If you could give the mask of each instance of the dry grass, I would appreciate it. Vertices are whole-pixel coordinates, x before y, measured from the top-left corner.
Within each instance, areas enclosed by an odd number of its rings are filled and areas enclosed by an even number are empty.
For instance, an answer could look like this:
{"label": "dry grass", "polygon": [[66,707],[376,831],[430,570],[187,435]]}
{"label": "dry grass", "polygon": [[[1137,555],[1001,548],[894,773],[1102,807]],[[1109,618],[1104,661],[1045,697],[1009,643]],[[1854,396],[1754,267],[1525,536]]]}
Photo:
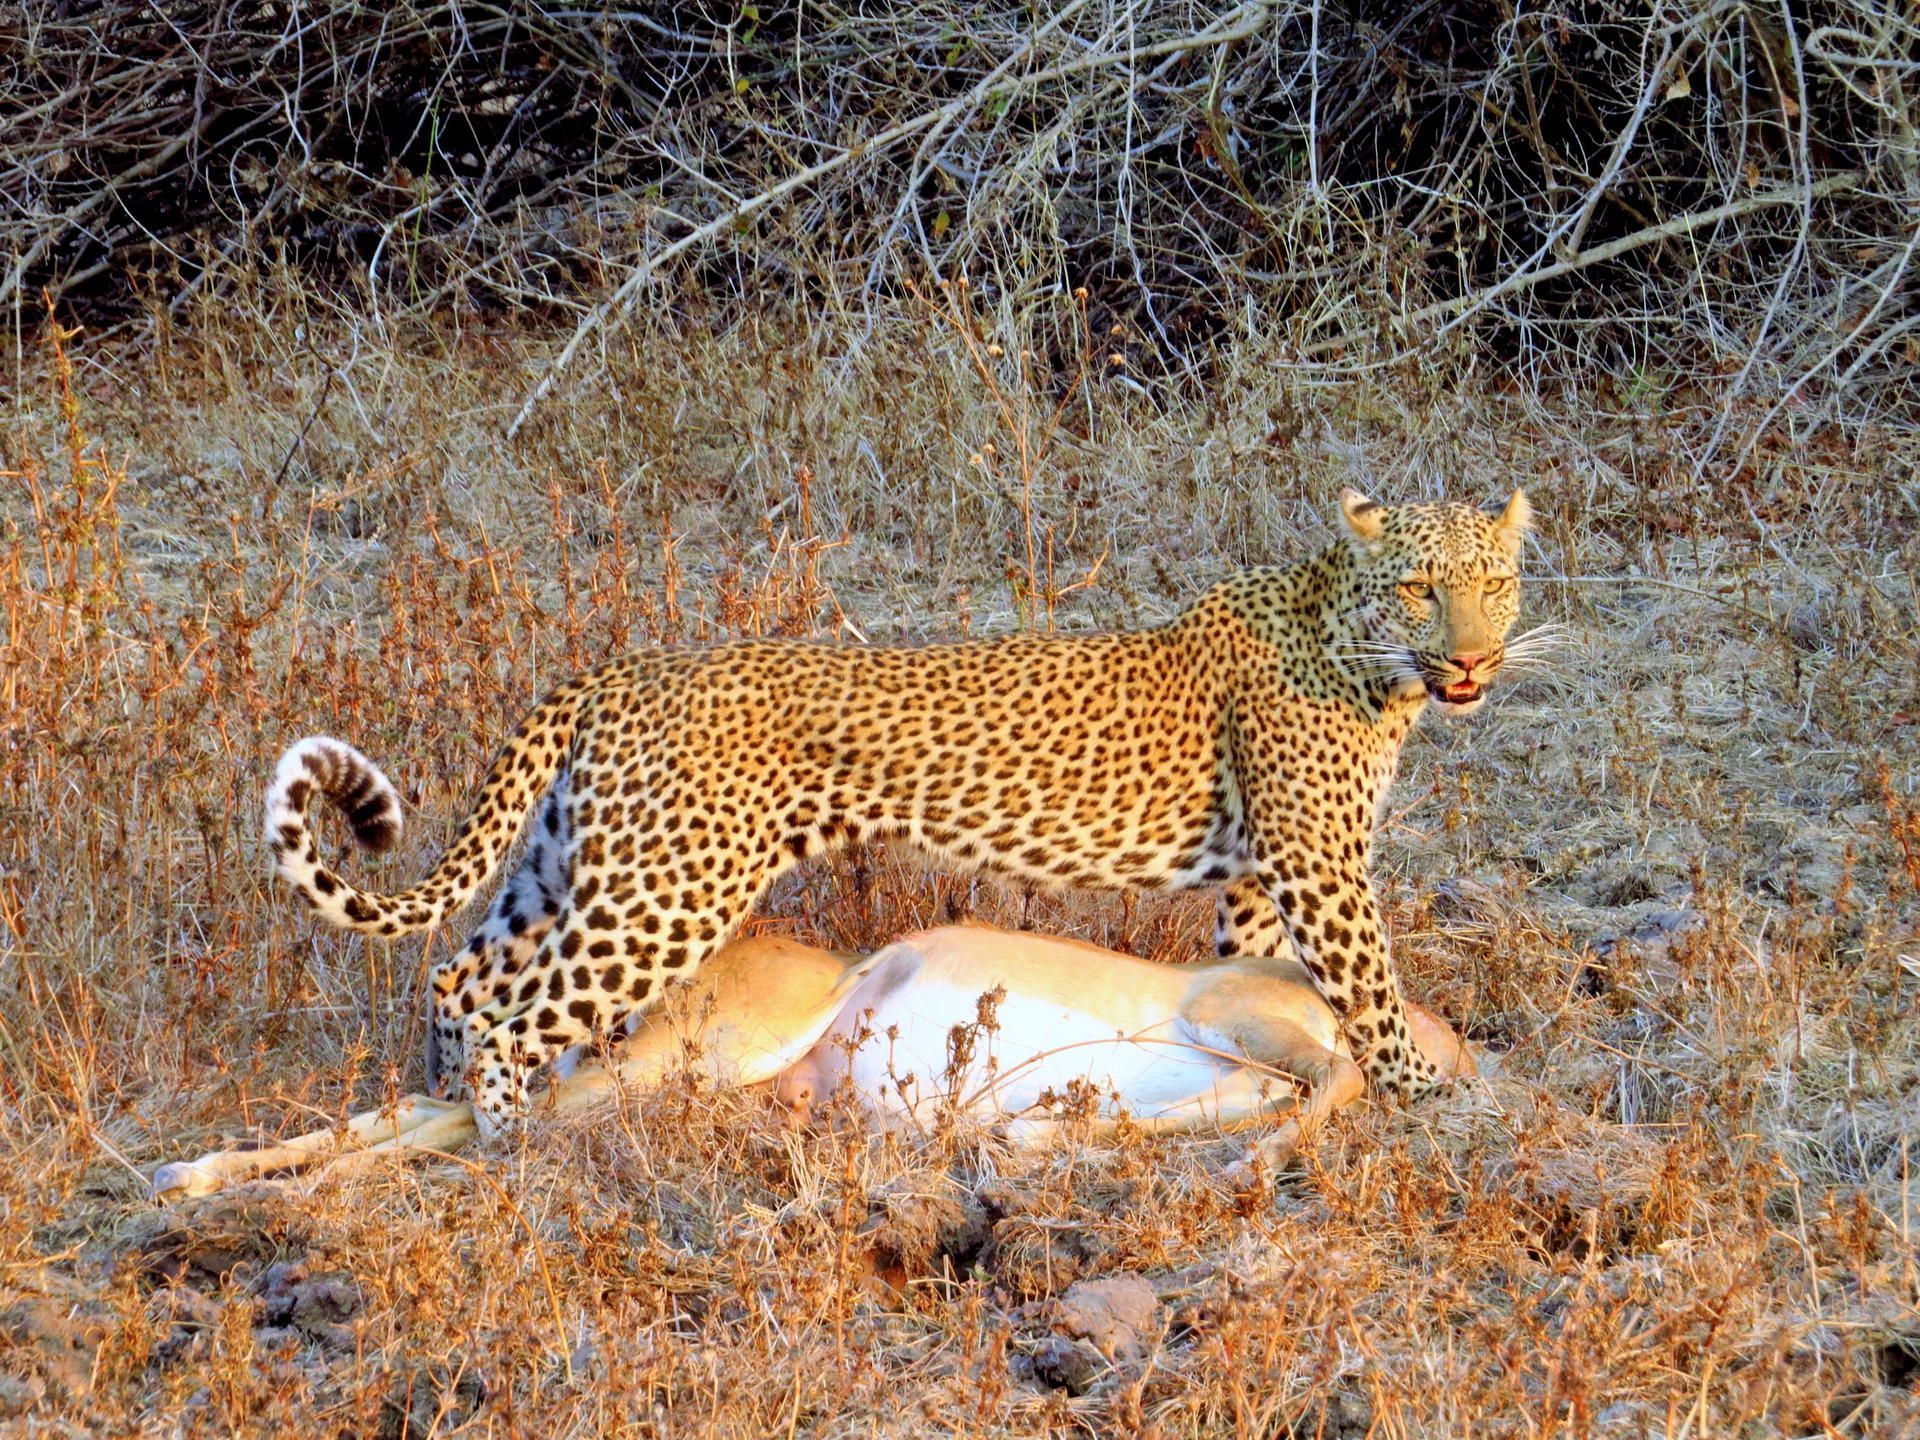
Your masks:
{"label": "dry grass", "polygon": [[[1730,415],[1753,439],[1741,468],[1697,480],[1687,459],[1719,432],[1718,395],[1643,380],[1539,397],[1408,372],[1334,390],[1277,376],[1255,344],[1225,354],[1211,400],[1151,406],[1106,373],[1045,374],[1014,323],[949,296],[886,320],[861,344],[771,320],[647,325],[611,341],[604,374],[504,447],[498,430],[551,345],[505,330],[373,335],[300,314],[298,290],[265,290],[135,351],[77,341],[27,357],[6,440],[0,715],[0,1408],[27,1430],[211,1434],[1116,1433],[1340,1436],[1898,1434],[1920,1427],[1914,1114],[1920,1113],[1920,647],[1914,438],[1869,428],[1790,446],[1758,400]],[[1330,494],[1359,476],[1383,496],[1488,496],[1523,477],[1541,510],[1528,610],[1574,629],[1561,665],[1513,684],[1469,725],[1431,724],[1410,749],[1379,863],[1402,972],[1499,1058],[1491,1081],[1410,1113],[1350,1112],[1303,1167],[1247,1196],[1226,1181],[1232,1141],[1143,1139],[1018,1162],[964,1133],[917,1143],[788,1130],[768,1100],[675,1085],[516,1152],[344,1184],[258,1188],[156,1214],[141,1173],[226,1135],[292,1132],[416,1083],[422,951],[317,933],[269,883],[254,828],[271,757],[295,735],[332,729],[389,763],[415,813],[382,884],[426,866],[503,730],[547,683],[616,647],[751,629],[916,637],[1029,624],[1128,624],[1166,612],[1233,565],[1297,555],[1321,538]],[[807,871],[777,889],[762,923],[851,946],[964,911],[1177,958],[1202,945],[1207,902],[1027,897],[865,854]],[[1132,1273],[1154,1287],[1153,1318],[1109,1359],[1073,1337],[1072,1281]]]}

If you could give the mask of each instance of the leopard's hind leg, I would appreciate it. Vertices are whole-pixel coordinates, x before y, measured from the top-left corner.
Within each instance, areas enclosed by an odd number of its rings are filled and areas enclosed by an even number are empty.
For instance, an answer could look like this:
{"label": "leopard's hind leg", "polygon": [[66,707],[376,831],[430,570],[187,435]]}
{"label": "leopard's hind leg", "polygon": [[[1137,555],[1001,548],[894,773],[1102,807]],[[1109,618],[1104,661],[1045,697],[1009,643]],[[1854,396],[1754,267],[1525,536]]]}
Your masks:
{"label": "leopard's hind leg", "polygon": [[496,997],[531,963],[540,941],[561,909],[566,890],[563,860],[565,798],[563,781],[545,800],[522,861],[495,898],[478,930],[463,948],[434,967],[427,1037],[426,1077],[429,1094],[442,1099],[463,1099],[468,1092],[470,1018]]}
{"label": "leopard's hind leg", "polygon": [[1216,955],[1223,959],[1245,956],[1287,957],[1293,953],[1292,944],[1279,914],[1257,876],[1247,875],[1227,882],[1217,898],[1214,937]]}
{"label": "leopard's hind leg", "polygon": [[565,866],[568,888],[529,960],[482,992],[475,1010],[463,1016],[469,1089],[483,1135],[493,1135],[525,1113],[528,1084],[542,1067],[580,1047],[616,1034],[632,1017],[656,1004],[665,985],[689,977],[736,932],[777,867],[767,848],[723,840],[692,842],[664,827],[660,832],[622,835],[617,855],[601,834],[575,835]]}

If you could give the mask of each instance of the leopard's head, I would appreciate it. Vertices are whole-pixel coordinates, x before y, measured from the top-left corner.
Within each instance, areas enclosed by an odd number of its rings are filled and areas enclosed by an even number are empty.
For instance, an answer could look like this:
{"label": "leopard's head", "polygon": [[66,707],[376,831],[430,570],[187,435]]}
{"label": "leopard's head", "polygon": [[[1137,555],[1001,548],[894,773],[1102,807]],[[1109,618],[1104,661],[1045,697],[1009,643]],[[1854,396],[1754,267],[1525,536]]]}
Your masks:
{"label": "leopard's head", "polygon": [[1447,713],[1466,714],[1477,708],[1508,656],[1507,638],[1519,612],[1519,558],[1532,507],[1518,488],[1496,512],[1461,504],[1383,505],[1349,488],[1340,499],[1351,568],[1335,655],[1350,672],[1380,679],[1397,692],[1422,690]]}

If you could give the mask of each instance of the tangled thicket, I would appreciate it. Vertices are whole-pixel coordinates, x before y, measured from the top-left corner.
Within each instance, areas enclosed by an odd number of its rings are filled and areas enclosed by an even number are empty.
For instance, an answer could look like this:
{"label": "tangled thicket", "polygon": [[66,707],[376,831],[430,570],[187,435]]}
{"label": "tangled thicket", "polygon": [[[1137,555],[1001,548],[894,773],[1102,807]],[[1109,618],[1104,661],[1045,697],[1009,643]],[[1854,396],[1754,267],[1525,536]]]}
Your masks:
{"label": "tangled thicket", "polygon": [[1902,1],[1551,0],[1514,7],[1501,0],[1253,0],[1233,8],[1190,0],[1078,0],[1039,9],[1005,0],[565,7],[549,4],[99,2],[0,13],[0,75],[12,102],[0,119],[0,303],[18,320],[44,286],[76,306],[181,305],[242,267],[281,262],[325,273],[352,307],[428,315],[454,305],[557,310],[586,333],[626,311],[658,271],[687,294],[796,295],[817,308],[861,311],[909,277],[965,271],[1012,303],[1079,286],[1140,337],[1143,376],[1203,368],[1214,336],[1255,326],[1278,337],[1278,358],[1342,371],[1472,334],[1500,359],[1737,375],[1843,416],[1910,405],[1920,323],[1911,271],[1920,214],[1920,150],[1912,95],[1920,76],[1920,19]]}

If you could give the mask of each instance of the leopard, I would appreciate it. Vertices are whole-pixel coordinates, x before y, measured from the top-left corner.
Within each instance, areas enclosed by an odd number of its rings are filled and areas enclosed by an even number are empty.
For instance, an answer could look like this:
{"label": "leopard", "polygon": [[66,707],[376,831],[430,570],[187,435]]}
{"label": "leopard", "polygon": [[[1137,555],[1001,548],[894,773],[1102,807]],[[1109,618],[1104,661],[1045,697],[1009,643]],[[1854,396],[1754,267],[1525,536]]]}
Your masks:
{"label": "leopard", "polygon": [[345,740],[310,735],[283,753],[269,787],[264,828],[276,871],[297,898],[329,925],[386,938],[432,930],[470,902],[528,833],[519,861],[471,938],[431,966],[426,1082],[434,1096],[471,1098],[484,1135],[521,1124],[531,1081],[634,1029],[668,984],[687,977],[737,933],[778,875],[854,842],[900,845],[939,867],[998,876],[1036,890],[1216,890],[1214,947],[1219,957],[1295,955],[1326,1000],[1366,1081],[1380,1098],[1411,1104],[1445,1083],[1414,1043],[1371,875],[1374,839],[1405,742],[1424,712],[1473,713],[1525,637],[1509,637],[1520,611],[1520,564],[1533,510],[1523,488],[1486,507],[1460,502],[1382,503],[1350,487],[1339,494],[1335,538],[1293,563],[1251,566],[1219,579],[1162,622],[1102,633],[1026,631],[952,642],[876,646],[772,637],[644,649],[604,660],[551,689],[503,743],[442,855],[424,880],[392,894],[361,887],[321,860],[309,812],[324,797],[368,850],[392,848],[402,832],[399,792],[376,764]]}

